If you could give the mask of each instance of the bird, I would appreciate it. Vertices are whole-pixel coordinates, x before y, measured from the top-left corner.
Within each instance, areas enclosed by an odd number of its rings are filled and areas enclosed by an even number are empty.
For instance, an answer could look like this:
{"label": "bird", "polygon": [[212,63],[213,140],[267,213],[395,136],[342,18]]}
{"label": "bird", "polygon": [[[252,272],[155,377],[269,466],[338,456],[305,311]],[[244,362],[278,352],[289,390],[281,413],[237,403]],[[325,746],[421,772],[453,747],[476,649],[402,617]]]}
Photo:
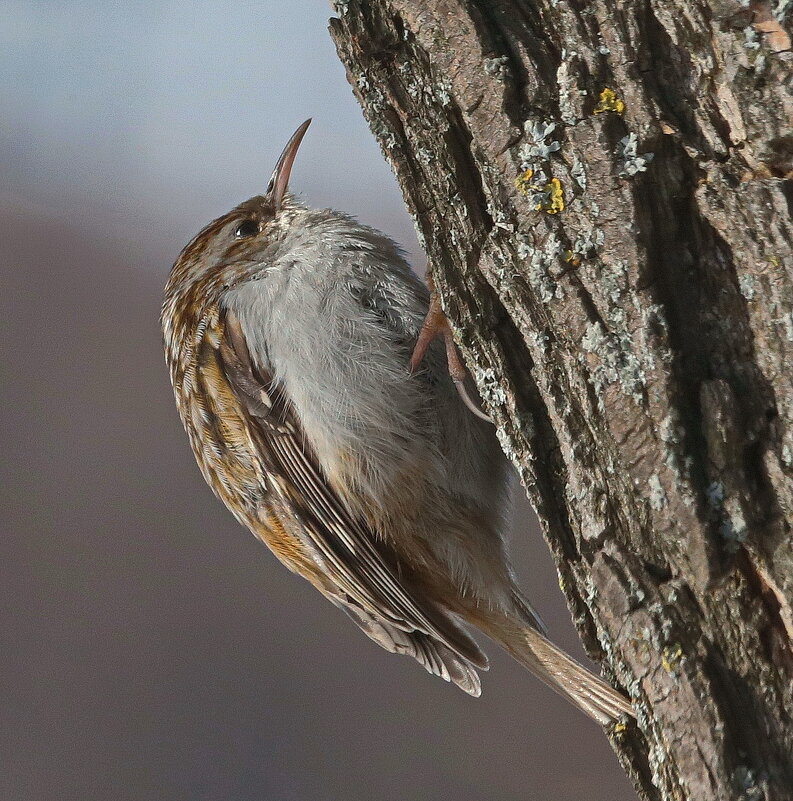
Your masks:
{"label": "bird", "polygon": [[263,542],[288,569],[303,577],[387,651],[411,656],[427,670],[477,697],[482,692],[479,671],[487,670],[489,660],[471,633],[471,626],[494,640],[531,672],[604,727],[634,714],[627,698],[551,643],[541,619],[519,589],[509,559],[505,534],[511,469],[490,423],[472,413],[456,388],[438,333],[438,307],[393,240],[341,211],[308,208],[287,190],[291,170],[310,118],[296,130],[278,159],[265,193],[251,198],[204,227],[178,256],[166,284],[161,319],[165,353],[178,411],[204,479],[237,520]]}

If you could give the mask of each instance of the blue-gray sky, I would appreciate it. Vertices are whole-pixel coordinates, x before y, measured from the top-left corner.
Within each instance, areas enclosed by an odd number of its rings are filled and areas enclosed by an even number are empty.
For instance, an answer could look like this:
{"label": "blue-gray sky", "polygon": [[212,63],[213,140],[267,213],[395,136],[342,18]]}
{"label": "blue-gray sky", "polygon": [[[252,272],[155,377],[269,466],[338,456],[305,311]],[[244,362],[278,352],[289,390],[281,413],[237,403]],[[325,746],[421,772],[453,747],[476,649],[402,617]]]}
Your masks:
{"label": "blue-gray sky", "polygon": [[309,116],[315,118],[295,168],[292,186],[311,204],[341,208],[388,232],[415,254],[417,250],[412,224],[405,212],[396,183],[364,121],[327,32],[328,4],[319,0],[292,2],[142,2],[134,3],[7,1],[0,5],[0,139],[4,191],[20,192],[54,210],[88,221],[99,207],[115,230],[138,236],[132,225],[154,230],[155,235],[187,237],[203,222],[262,190],[281,148],[297,125]]}

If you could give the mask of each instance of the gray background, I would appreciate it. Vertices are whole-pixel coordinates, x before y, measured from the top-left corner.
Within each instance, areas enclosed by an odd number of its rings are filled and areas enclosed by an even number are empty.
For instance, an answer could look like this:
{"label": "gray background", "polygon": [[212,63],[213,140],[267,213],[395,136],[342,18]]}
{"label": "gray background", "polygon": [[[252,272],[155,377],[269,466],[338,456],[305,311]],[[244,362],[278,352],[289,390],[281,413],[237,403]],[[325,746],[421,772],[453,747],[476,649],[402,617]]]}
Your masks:
{"label": "gray background", "polygon": [[[627,799],[633,796],[599,730],[491,646],[493,665],[478,701],[427,675],[414,662],[381,652],[306,584],[289,573],[216,502],[199,475],[177,417],[162,358],[157,317],[166,272],[182,246],[204,223],[263,188],[286,137],[309,114],[315,118],[296,165],[292,185],[311,204],[337,206],[388,232],[407,247],[419,272],[424,264],[397,188],[359,112],[325,29],[329,8],[319,0],[284,3],[173,2],[120,4],[4,1],[0,7],[0,221],[3,429],[3,533],[0,539],[0,800],[5,801],[113,801],[159,799],[201,801],[369,799]],[[580,654],[542,539],[524,503],[516,513],[516,562],[557,641]]]}

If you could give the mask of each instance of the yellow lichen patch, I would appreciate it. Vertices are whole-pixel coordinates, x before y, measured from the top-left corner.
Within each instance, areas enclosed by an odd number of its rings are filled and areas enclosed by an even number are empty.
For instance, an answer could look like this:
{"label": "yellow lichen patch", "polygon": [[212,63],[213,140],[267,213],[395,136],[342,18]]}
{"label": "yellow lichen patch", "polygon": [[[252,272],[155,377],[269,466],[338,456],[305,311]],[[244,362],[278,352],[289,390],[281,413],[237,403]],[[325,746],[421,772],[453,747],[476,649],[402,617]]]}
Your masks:
{"label": "yellow lichen patch", "polygon": [[[525,196],[534,196],[530,198],[535,204],[535,209],[544,211],[550,214],[556,214],[565,208],[563,187],[559,179],[553,178],[545,184],[536,184],[531,181],[535,173],[533,169],[527,169],[515,179],[515,185],[519,192]],[[541,170],[538,175],[543,181],[545,177]]]}
{"label": "yellow lichen patch", "polygon": [[614,725],[613,730],[614,734],[621,734],[627,730],[627,725],[621,722],[619,722]]}
{"label": "yellow lichen patch", "polygon": [[569,263],[576,267],[580,266],[581,262],[581,259],[579,255],[568,249],[564,254],[564,258],[565,262]]}
{"label": "yellow lichen patch", "polygon": [[599,94],[599,101],[593,112],[595,114],[607,112],[615,112],[619,114],[623,114],[625,109],[625,103],[616,94],[612,88],[606,88]]}
{"label": "yellow lichen patch", "polygon": [[542,210],[550,214],[555,214],[565,209],[563,188],[559,179],[554,178],[542,187],[541,191],[547,194],[547,198],[536,206],[537,210]]}
{"label": "yellow lichen patch", "polygon": [[534,173],[534,169],[527,169],[519,175],[515,180],[515,187],[524,195],[528,195],[532,188],[531,179]]}
{"label": "yellow lichen patch", "polygon": [[672,673],[676,670],[683,656],[682,646],[678,643],[673,644],[675,645],[668,645],[663,648],[662,655],[662,666],[667,672]]}

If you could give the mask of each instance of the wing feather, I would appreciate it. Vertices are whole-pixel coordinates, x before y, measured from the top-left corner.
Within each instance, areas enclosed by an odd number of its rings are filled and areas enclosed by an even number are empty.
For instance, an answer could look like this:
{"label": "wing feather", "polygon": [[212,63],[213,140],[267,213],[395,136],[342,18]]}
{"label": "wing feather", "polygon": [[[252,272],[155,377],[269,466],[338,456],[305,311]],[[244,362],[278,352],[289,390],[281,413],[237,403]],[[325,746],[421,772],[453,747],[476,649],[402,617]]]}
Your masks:
{"label": "wing feather", "polygon": [[481,685],[478,673],[468,660],[462,659],[441,643],[434,640],[424,633],[416,631],[410,633],[403,631],[369,615],[363,610],[351,604],[339,604],[372,640],[389,652],[412,656],[430,673],[455,684],[469,694],[478,697],[481,693]]}

